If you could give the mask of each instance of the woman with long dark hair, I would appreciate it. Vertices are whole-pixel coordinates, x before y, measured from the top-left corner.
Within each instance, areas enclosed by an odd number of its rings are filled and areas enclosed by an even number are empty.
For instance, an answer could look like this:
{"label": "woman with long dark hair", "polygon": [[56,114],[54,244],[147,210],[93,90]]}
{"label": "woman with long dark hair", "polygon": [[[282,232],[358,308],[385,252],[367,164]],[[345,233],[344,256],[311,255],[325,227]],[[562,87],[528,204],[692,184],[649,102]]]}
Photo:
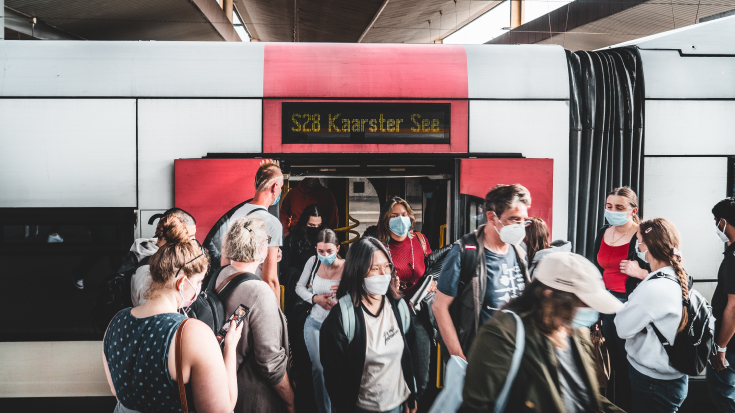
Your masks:
{"label": "woman with long dark hair", "polygon": [[[624,308],[615,316],[615,323],[619,336],[626,340],[627,357],[630,363],[629,373],[632,392],[632,412],[651,413],[676,412],[686,397],[688,389],[688,376],[672,367],[667,353],[659,340],[656,330],[672,344],[678,332],[683,330],[688,320],[688,314],[681,300],[689,299],[688,276],[682,266],[682,258],[678,231],[673,224],[662,218],[655,218],[641,223],[636,242],[637,255],[650,265],[651,272],[629,296]],[[669,275],[678,280],[678,283],[665,278],[664,275]]]}
{"label": "woman with long dark hair", "polygon": [[406,305],[391,288],[391,281],[395,274],[395,269],[385,246],[375,238],[363,237],[356,241],[349,250],[337,294],[340,299],[325,320],[320,331],[320,352],[325,381],[333,409],[340,413],[362,412],[416,412],[416,393],[413,364],[410,350],[413,346],[413,333],[411,319]]}
{"label": "woman with long dark hair", "polygon": [[527,257],[526,262],[528,263],[529,273],[533,278],[533,273],[540,260],[548,254],[555,252],[571,252],[572,248],[571,242],[563,240],[556,240],[550,243],[550,236],[548,228],[543,219],[535,217],[528,217],[531,224],[526,227],[526,236],[521,246],[525,248],[527,253]]}
{"label": "woman with long dark hair", "polygon": [[288,236],[284,239],[283,248],[283,257],[281,261],[281,266],[295,269],[296,276],[300,275],[303,270],[306,263],[310,258],[316,255],[316,237],[324,227],[324,214],[322,209],[319,205],[311,204],[304,209],[296,225]]}

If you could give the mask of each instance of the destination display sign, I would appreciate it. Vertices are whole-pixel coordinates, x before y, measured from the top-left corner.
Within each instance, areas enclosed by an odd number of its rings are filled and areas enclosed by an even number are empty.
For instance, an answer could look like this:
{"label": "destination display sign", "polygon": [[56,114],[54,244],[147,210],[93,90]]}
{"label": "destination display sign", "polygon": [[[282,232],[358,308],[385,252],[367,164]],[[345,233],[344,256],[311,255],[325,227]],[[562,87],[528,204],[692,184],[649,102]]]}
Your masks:
{"label": "destination display sign", "polygon": [[355,143],[368,144],[450,144],[450,103],[383,103],[361,102],[282,102],[282,144],[302,143],[331,144]]}

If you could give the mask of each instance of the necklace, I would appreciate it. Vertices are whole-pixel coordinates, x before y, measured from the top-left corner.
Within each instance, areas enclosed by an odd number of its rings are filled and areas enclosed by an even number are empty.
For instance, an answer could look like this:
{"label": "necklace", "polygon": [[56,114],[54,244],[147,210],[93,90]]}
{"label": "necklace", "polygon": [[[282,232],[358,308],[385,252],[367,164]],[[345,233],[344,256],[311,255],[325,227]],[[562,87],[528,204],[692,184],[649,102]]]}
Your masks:
{"label": "necklace", "polygon": [[[615,244],[628,234],[630,230],[633,226],[632,224],[625,233],[616,240],[613,240],[610,244],[610,246],[615,246]],[[614,233],[616,232],[614,229]]]}
{"label": "necklace", "polygon": [[[327,266],[325,266],[324,265],[323,270],[325,277],[322,277],[330,280],[340,271],[341,267],[342,266],[338,267],[329,273],[327,271]],[[340,262],[343,260],[339,259],[340,260],[336,262]]]}

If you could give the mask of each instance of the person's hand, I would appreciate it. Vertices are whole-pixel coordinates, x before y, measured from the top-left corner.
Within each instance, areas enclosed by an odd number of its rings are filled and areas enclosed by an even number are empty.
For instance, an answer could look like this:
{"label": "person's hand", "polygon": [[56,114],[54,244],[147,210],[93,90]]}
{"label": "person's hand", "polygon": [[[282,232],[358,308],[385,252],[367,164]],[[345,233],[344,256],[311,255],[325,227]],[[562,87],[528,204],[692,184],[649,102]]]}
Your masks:
{"label": "person's hand", "polygon": [[324,309],[330,311],[333,306],[333,305],[330,294],[320,294],[322,295],[318,295],[314,296],[314,302],[324,308]]}
{"label": "person's hand", "polygon": [[282,251],[280,247],[279,246],[277,257],[277,262],[280,262],[282,259]]}
{"label": "person's hand", "polygon": [[415,400],[414,399],[412,406],[409,406],[409,402],[407,400],[404,404],[404,410],[402,410],[406,413],[416,413],[417,409],[417,404]]}
{"label": "person's hand", "polygon": [[224,350],[225,352],[232,351],[236,350],[237,345],[241,338],[241,334],[244,326],[244,321],[239,324],[239,326],[236,326],[238,320],[233,320],[230,324],[229,329],[224,341],[225,341]]}
{"label": "person's hand", "polygon": [[428,292],[429,294],[435,292],[437,289],[437,283],[436,281],[432,281],[430,286],[428,290]]}
{"label": "person's hand", "polygon": [[622,273],[635,278],[641,279],[645,279],[648,274],[646,270],[640,268],[639,263],[635,260],[622,260],[620,264],[620,270]]}
{"label": "person's hand", "polygon": [[725,359],[726,353],[724,352],[719,352],[710,357],[710,361],[713,367],[716,371],[720,371],[725,369],[726,367],[724,363],[725,363]]}
{"label": "person's hand", "polygon": [[336,285],[332,285],[330,288],[333,294],[336,294],[337,290],[338,290],[339,284],[334,284]]}

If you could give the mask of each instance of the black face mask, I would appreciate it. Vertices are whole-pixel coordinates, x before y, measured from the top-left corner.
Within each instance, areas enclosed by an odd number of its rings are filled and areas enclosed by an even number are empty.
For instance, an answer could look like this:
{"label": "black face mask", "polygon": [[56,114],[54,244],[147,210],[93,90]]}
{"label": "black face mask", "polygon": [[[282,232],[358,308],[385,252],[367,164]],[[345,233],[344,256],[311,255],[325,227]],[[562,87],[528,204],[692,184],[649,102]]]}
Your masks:
{"label": "black face mask", "polygon": [[315,240],[321,229],[320,227],[306,227],[306,231],[307,237],[310,240]]}

